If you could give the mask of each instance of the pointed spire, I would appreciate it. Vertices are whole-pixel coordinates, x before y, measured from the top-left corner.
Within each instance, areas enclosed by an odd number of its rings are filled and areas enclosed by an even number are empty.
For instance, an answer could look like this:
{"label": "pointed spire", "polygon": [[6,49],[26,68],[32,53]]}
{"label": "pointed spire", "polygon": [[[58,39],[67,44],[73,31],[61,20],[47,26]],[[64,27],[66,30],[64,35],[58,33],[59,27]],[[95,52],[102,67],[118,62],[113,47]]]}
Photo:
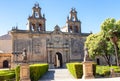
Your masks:
{"label": "pointed spire", "polygon": [[72,7],[70,12],[73,12],[74,9]]}
{"label": "pointed spire", "polygon": [[67,22],[69,20],[69,16],[67,16]]}
{"label": "pointed spire", "polygon": [[45,14],[43,14],[43,18],[45,18]]}
{"label": "pointed spire", "polygon": [[72,10],[76,13],[77,13],[76,8],[75,8]]}
{"label": "pointed spire", "polygon": [[37,9],[39,7],[39,3],[37,2],[34,4]]}

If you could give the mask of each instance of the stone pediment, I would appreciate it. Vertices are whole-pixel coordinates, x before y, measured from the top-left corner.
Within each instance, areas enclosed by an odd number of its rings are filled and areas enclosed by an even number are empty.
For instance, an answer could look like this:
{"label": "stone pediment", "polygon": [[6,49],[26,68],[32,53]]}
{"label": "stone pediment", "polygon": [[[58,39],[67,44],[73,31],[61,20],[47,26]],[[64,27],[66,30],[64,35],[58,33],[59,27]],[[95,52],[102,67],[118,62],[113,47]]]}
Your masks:
{"label": "stone pediment", "polygon": [[61,31],[59,26],[57,24],[54,28],[54,32],[53,30],[52,34],[63,34],[62,31]]}

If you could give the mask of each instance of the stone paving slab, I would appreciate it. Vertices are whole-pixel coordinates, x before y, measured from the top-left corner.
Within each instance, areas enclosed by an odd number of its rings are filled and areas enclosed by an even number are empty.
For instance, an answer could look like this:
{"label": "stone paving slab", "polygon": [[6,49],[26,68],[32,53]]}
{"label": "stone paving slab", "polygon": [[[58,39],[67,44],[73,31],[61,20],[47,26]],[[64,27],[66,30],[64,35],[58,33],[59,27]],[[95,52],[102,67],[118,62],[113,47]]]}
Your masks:
{"label": "stone paving slab", "polygon": [[38,81],[50,81],[63,80],[70,79],[74,80],[73,76],[69,73],[67,69],[49,69],[49,71]]}
{"label": "stone paving slab", "polygon": [[76,79],[71,75],[67,69],[49,69],[49,70],[42,78],[41,77],[39,81],[120,81],[120,77],[112,78],[102,78],[88,79]]}

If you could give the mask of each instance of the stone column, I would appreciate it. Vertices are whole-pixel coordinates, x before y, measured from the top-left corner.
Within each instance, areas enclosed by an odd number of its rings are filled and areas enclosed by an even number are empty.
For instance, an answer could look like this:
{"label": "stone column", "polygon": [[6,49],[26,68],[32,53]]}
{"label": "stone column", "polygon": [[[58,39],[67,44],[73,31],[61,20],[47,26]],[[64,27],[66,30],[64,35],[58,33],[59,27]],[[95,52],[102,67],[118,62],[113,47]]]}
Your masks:
{"label": "stone column", "polygon": [[82,63],[83,65],[83,75],[82,79],[90,79],[94,78],[93,71],[93,67],[92,67],[94,62],[90,61],[86,61]]}
{"label": "stone column", "polygon": [[25,63],[22,63],[20,66],[20,81],[32,81],[30,79],[30,75],[29,64]]}

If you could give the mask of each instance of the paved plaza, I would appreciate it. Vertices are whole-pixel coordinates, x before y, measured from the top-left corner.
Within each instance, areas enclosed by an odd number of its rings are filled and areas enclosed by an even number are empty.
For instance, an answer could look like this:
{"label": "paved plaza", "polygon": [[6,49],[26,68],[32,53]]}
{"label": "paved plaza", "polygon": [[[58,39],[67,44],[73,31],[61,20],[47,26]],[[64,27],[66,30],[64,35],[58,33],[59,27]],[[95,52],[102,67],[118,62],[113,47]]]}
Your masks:
{"label": "paved plaza", "polygon": [[113,78],[102,78],[88,79],[76,79],[71,75],[67,69],[49,69],[49,70],[42,78],[41,77],[39,81],[119,81],[120,79],[119,77]]}

